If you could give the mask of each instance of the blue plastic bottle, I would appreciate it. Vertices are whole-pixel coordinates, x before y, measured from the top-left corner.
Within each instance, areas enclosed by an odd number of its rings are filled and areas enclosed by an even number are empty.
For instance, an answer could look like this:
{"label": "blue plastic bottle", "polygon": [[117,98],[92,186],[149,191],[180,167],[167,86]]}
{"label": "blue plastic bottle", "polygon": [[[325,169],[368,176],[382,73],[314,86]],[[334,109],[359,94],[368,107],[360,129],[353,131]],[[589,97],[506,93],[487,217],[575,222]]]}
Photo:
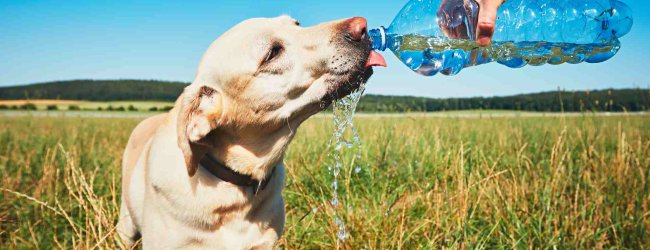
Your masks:
{"label": "blue plastic bottle", "polygon": [[604,61],[615,55],[620,48],[620,43],[618,39],[629,32],[633,23],[631,11],[628,6],[617,0],[508,0],[499,8],[492,44],[486,47],[479,46],[475,41],[476,28],[479,6],[474,0],[411,0],[403,8],[388,28],[380,27],[369,32],[373,42],[373,49],[380,50],[390,49],[405,64],[414,71],[425,76],[431,76],[440,72],[446,75],[455,75],[464,68],[496,61],[511,68],[519,68],[528,64],[533,65],[589,62],[596,63]]}

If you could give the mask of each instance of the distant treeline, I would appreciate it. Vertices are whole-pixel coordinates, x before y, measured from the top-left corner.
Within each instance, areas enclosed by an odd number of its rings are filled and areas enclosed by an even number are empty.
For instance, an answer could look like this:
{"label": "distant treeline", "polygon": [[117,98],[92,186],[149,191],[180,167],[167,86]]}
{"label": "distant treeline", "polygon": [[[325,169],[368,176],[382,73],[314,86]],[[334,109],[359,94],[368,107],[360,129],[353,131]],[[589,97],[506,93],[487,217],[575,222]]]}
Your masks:
{"label": "distant treeline", "polygon": [[[616,112],[623,111],[648,111],[650,107],[650,89],[614,89],[587,91],[556,91],[500,97],[445,98],[441,99],[420,97],[402,96],[365,95],[358,105],[358,111],[365,112],[420,112],[485,109],[557,112],[606,111]],[[91,101],[174,101],[188,83],[150,80],[73,80],[0,88],[0,100],[38,99],[84,100]]]}
{"label": "distant treeline", "polygon": [[[109,105],[105,107],[89,108],[83,108],[78,105],[72,104],[67,106],[67,110],[72,111],[148,111],[152,112],[165,111],[170,111],[174,106],[167,106],[157,107],[155,106],[144,109],[141,109],[133,105],[123,106],[115,106]],[[27,103],[19,105],[12,105],[0,104],[0,110],[28,110],[32,111],[39,110],[55,111],[60,110],[66,110],[66,105],[62,105],[52,104],[47,105],[43,108],[40,108],[36,105],[32,103]]]}
{"label": "distant treeline", "polygon": [[358,106],[357,111],[376,112],[400,112],[417,111],[424,112],[454,110],[476,110],[480,109],[558,112],[607,111],[613,112],[628,111],[650,111],[650,89],[609,89],[607,90],[585,91],[556,91],[500,97],[445,98],[439,99],[404,96],[390,96],[368,95],[364,96]]}
{"label": "distant treeline", "polygon": [[73,80],[69,81],[60,81],[0,88],[0,100],[42,99],[80,100],[97,101],[134,101],[138,100],[155,101],[174,101],[179,95],[187,84],[182,82],[172,82],[152,80]]}

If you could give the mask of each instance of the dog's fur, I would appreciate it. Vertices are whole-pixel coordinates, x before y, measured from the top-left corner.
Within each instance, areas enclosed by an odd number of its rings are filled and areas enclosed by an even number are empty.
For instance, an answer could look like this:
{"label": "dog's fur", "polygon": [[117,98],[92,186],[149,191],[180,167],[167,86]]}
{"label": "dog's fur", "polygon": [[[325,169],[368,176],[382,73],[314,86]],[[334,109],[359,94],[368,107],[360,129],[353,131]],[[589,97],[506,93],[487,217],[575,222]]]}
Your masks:
{"label": "dog's fur", "polygon": [[[287,16],[269,19],[250,19],[237,25],[212,43],[202,58],[194,81],[184,91],[170,112],[152,117],[140,123],[133,132],[124,153],[121,214],[117,229],[124,242],[131,248],[140,236],[145,249],[207,248],[214,249],[271,249],[282,233],[284,225],[284,205],[281,193],[285,176],[285,168],[282,162],[284,152],[300,124],[309,117],[325,108],[334,100],[348,94],[372,74],[372,70],[364,66],[370,52],[370,42],[366,34],[360,42],[345,36],[352,19],[330,22],[306,28],[300,27],[297,21]],[[252,188],[237,186],[221,180],[203,168],[199,163],[204,154],[210,154],[231,169],[259,180],[265,178],[276,167],[266,188],[255,195]]]}

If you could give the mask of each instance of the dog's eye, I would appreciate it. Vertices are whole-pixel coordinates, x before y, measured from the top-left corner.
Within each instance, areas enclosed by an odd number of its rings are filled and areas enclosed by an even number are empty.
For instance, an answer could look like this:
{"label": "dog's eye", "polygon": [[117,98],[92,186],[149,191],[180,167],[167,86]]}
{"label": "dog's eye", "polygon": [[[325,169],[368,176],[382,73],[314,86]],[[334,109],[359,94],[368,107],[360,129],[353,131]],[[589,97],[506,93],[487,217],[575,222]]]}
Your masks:
{"label": "dog's eye", "polygon": [[284,49],[281,44],[274,44],[269,51],[263,63],[267,63],[269,62],[278,56],[283,50]]}

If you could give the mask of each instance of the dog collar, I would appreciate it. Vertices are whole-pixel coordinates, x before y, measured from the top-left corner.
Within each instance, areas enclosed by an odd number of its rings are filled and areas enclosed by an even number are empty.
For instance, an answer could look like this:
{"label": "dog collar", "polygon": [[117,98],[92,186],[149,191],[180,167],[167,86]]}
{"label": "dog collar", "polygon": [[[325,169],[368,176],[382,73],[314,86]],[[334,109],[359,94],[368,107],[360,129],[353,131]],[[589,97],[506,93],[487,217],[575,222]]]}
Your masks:
{"label": "dog collar", "polygon": [[239,173],[228,167],[224,164],[219,161],[209,154],[207,154],[201,159],[200,163],[205,169],[213,175],[222,180],[238,186],[245,187],[252,187],[255,195],[260,191],[265,189],[273,175],[275,171],[275,166],[267,177],[262,180],[256,180],[250,175],[246,175]]}

